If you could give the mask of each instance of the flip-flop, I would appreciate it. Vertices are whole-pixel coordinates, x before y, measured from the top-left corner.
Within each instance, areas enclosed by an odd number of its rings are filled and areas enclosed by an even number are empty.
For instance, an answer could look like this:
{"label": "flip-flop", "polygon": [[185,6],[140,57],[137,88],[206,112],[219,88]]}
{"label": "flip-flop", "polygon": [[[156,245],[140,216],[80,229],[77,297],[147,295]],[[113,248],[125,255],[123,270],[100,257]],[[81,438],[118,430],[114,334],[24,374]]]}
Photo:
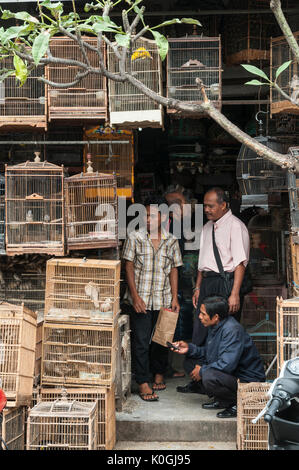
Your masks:
{"label": "flip-flop", "polygon": [[[174,372],[170,377],[170,378],[177,379],[184,378],[185,376],[185,374],[184,373]],[[179,375],[174,375],[176,374],[181,374]]]}
{"label": "flip-flop", "polygon": [[[153,390],[158,391],[162,391],[166,389],[166,385],[165,382],[158,382],[160,383],[154,382],[152,388]],[[158,388],[161,386],[162,386],[162,388]]]}
{"label": "flip-flop", "polygon": [[[154,397],[153,395],[155,394],[152,393],[139,393],[140,398],[144,401],[150,402],[154,401],[158,401],[159,399],[159,397],[158,396]],[[152,398],[143,398],[147,396],[149,396]]]}

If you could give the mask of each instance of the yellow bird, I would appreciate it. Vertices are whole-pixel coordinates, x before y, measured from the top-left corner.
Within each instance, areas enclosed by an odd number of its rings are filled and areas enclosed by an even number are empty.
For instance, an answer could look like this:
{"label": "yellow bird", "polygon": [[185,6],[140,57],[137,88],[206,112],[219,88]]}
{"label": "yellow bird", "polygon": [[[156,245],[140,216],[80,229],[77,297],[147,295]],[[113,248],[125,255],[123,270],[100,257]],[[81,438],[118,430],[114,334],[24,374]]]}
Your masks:
{"label": "yellow bird", "polygon": [[134,51],[131,57],[131,60],[134,61],[138,59],[144,59],[148,58],[152,59],[151,55],[150,54],[144,47],[141,47]]}

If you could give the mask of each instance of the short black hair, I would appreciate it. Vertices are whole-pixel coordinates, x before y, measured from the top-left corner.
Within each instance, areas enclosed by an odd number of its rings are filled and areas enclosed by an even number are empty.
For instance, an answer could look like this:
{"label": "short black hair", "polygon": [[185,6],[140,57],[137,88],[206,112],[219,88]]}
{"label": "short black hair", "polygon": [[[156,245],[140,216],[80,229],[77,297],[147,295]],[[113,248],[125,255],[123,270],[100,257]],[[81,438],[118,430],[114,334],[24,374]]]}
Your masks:
{"label": "short black hair", "polygon": [[205,194],[212,192],[216,193],[217,197],[217,200],[218,204],[222,204],[225,201],[228,206],[229,200],[229,196],[225,190],[223,188],[219,187],[213,187],[209,189]]}
{"label": "short black hair", "polygon": [[204,304],[207,313],[211,319],[215,316],[214,315],[218,314],[220,320],[224,319],[224,318],[228,317],[229,313],[229,307],[227,299],[225,297],[217,295],[213,295],[215,296],[210,296],[203,299],[202,304]]}
{"label": "short black hair", "polygon": [[168,206],[167,200],[163,197],[158,195],[152,195],[154,196],[150,196],[145,199],[143,205],[146,207],[152,205],[156,205],[161,206],[159,205],[165,204]]}

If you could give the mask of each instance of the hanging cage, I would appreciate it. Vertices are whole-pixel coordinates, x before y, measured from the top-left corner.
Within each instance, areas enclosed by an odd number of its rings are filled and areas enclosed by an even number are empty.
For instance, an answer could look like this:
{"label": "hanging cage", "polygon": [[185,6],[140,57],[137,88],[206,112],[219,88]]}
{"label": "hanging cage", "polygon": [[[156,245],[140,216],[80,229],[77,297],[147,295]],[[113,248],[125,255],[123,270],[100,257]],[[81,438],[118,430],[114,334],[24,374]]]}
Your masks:
{"label": "hanging cage", "polygon": [[64,255],[65,246],[64,233],[64,167],[57,166],[46,161],[41,162],[37,151],[34,162],[29,161],[13,166],[5,166],[6,242],[6,253],[10,256],[26,253],[44,253],[56,255]]}
{"label": "hanging cage", "polygon": [[[49,85],[47,86],[48,102],[48,113],[49,121],[61,119],[82,119],[86,120],[95,119],[107,119],[107,91],[106,78],[101,74],[91,73],[81,79],[80,82],[72,86],[60,88]],[[82,42],[89,44],[85,49],[84,56],[80,47],[76,42],[68,38],[52,38],[50,42],[50,51],[53,56],[60,59],[73,60],[86,63],[85,54],[91,67],[99,69],[99,57],[97,51],[97,39],[88,37],[82,37]],[[71,84],[80,70],[76,65],[64,65],[52,63],[47,66],[47,76],[49,81],[64,84],[68,83]],[[106,54],[104,44],[101,51],[104,62]]]}
{"label": "hanging cage", "polygon": [[[163,127],[163,110],[161,105],[157,104],[134,86],[128,82],[124,83],[110,80],[108,89],[109,91],[109,106],[110,124],[128,127]],[[162,67],[157,45],[154,41],[145,38],[141,38],[134,42],[133,51],[126,55],[125,69],[131,71],[131,75],[157,94],[162,95]],[[108,46],[108,68],[111,73],[119,73],[119,60],[112,49]]]}
{"label": "hanging cage", "polygon": [[284,362],[299,355],[299,297],[293,297],[295,298],[287,299],[277,298],[277,315],[276,319],[277,331],[277,358],[278,376],[280,372]]}
{"label": "hanging cage", "polygon": [[[167,97],[179,100],[193,104],[198,104],[202,103],[202,97],[199,88],[196,83],[197,78],[201,79],[205,87],[205,92],[215,107],[221,110],[221,84],[222,80],[221,47],[221,37],[204,37],[192,35],[181,38],[172,38],[168,39],[169,45],[169,51],[167,57]],[[167,112],[172,115],[178,114],[180,117],[183,113],[168,107]],[[193,112],[190,117],[194,116]]]}

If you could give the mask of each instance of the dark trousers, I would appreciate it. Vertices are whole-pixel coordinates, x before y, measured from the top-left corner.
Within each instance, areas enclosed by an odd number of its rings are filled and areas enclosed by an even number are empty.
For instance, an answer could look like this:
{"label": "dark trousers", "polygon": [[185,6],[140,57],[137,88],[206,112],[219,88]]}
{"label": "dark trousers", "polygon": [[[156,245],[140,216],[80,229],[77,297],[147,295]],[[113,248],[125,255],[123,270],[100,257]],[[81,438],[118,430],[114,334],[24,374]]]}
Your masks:
{"label": "dark trousers", "polygon": [[130,314],[131,335],[132,347],[132,369],[135,374],[135,379],[138,385],[152,380],[152,375],[159,374],[164,375],[167,369],[168,361],[168,349],[157,343],[151,341],[151,337],[160,311],[148,310],[146,314],[142,313],[136,313],[132,306]]}
{"label": "dark trousers", "polygon": [[[192,342],[198,346],[203,345],[206,339],[208,329],[202,325],[201,321],[199,320],[200,306],[205,297],[216,295],[221,295],[225,297],[224,281],[219,274],[215,273],[215,276],[207,277],[203,277],[200,289],[200,293],[194,319],[192,338]],[[234,318],[238,321],[240,321],[243,304],[244,300],[244,296],[240,295],[240,308],[238,312],[234,313]]]}
{"label": "dark trousers", "polygon": [[[237,378],[233,376],[223,372],[216,369],[210,368],[202,373],[202,379],[197,383],[198,387],[198,392],[210,397],[214,397],[215,400],[220,402],[224,408],[230,406],[237,404]],[[184,364],[185,371],[189,374],[199,362],[198,359],[190,358],[186,357]]]}

